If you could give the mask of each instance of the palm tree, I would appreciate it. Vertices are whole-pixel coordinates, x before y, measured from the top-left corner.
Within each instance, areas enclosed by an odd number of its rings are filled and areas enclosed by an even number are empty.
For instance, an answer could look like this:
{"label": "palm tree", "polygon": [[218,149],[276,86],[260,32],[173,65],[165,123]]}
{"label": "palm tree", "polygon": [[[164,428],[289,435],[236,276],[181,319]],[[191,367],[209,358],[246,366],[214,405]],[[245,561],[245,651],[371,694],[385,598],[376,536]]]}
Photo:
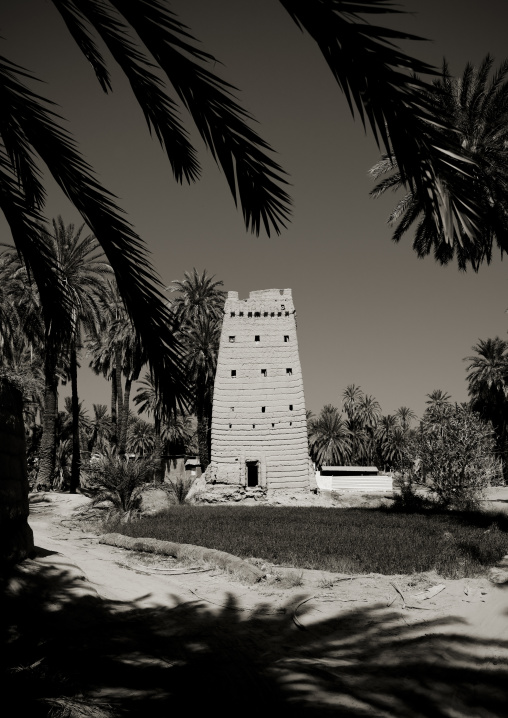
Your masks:
{"label": "palm tree", "polygon": [[508,342],[498,337],[493,339],[481,340],[471,349],[477,354],[465,358],[469,363],[467,370],[468,393],[471,399],[471,408],[480,414],[484,420],[491,422],[495,430],[498,456],[503,459],[505,478],[508,474],[508,462],[506,462],[508,451]]}
{"label": "palm tree", "polygon": [[410,428],[412,421],[418,418],[412,409],[403,406],[396,410],[395,415],[396,420],[400,425],[403,430],[406,431]]}
{"label": "palm tree", "polygon": [[343,404],[343,408],[349,420],[353,420],[356,416],[359,404],[360,404],[363,398],[363,393],[360,387],[359,387],[354,384],[347,386],[342,395]]}
{"label": "palm tree", "polygon": [[185,271],[183,280],[174,280],[169,288],[171,292],[178,292],[178,296],[172,302],[172,310],[179,332],[179,338],[184,348],[186,364],[192,384],[193,406],[196,414],[199,452],[201,463],[204,469],[210,461],[211,425],[211,418],[213,399],[213,391],[224,305],[226,293],[221,289],[223,281],[214,281],[214,276],[209,276],[205,268],[201,275],[194,267],[191,273]]}
{"label": "palm tree", "polygon": [[[290,200],[284,189],[286,182],[283,171],[267,153],[269,147],[250,126],[251,117],[236,101],[233,87],[214,74],[216,59],[199,47],[189,31],[161,0],[53,0],[72,36],[91,65],[104,92],[112,89],[108,67],[96,43],[97,36],[126,76],[148,123],[167,152],[175,180],[192,182],[200,175],[196,154],[177,115],[177,105],[165,92],[166,79],[192,118],[207,148],[223,171],[235,202],[240,203],[246,228],[258,234],[261,226],[278,234],[288,221]],[[49,321],[55,307],[66,307],[65,287],[39,235],[38,224],[44,221],[45,192],[38,163],[39,158],[97,238],[114,271],[121,296],[150,360],[150,367],[166,405],[175,407],[188,399],[188,392],[181,364],[181,349],[173,333],[171,314],[162,295],[162,285],[151,268],[143,241],[122,216],[113,198],[101,185],[46,99],[30,91],[23,82],[30,72],[0,56],[0,203],[17,249],[38,288],[50,343],[58,345],[63,327]],[[464,175],[462,160],[472,154],[465,148],[450,153],[452,143],[446,133],[440,133],[425,84],[410,73],[434,73],[433,68],[402,52],[395,43],[412,38],[409,34],[368,24],[361,14],[398,12],[382,0],[315,1],[280,0],[292,20],[316,42],[353,112],[353,108],[397,161],[403,181],[428,200],[428,216],[433,216],[448,242],[454,241],[453,226],[464,226],[469,237],[478,231],[481,204],[460,179]]]}
{"label": "palm tree", "polygon": [[467,377],[469,394],[474,400],[489,396],[502,395],[505,399],[508,394],[508,341],[495,337],[494,339],[480,340],[472,348],[476,355],[467,357],[463,360],[470,362],[466,370],[468,372]]}
{"label": "palm tree", "polygon": [[353,384],[346,387],[343,393],[343,407],[347,417],[347,426],[350,432],[351,444],[350,460],[353,465],[372,463],[375,445],[374,436],[375,428],[381,415],[381,407],[374,397],[365,395],[360,387]]}
{"label": "palm tree", "polygon": [[153,430],[154,444],[153,448],[155,468],[155,482],[162,482],[163,478],[162,455],[162,428],[163,422],[166,418],[166,412],[159,393],[151,375],[147,373],[141,382],[133,401],[138,407],[138,414],[145,413],[149,416],[154,416],[154,425]]}
{"label": "palm tree", "polygon": [[[125,378],[125,382],[123,394],[123,404],[119,406],[119,415],[121,415],[120,429],[118,445],[120,455],[124,454],[126,450],[129,419],[130,413],[130,395],[133,382],[138,380],[140,373],[147,360],[147,355],[142,345],[139,337],[129,322],[123,325],[120,331],[116,330],[117,341],[121,345],[123,371]],[[119,377],[119,372],[117,372],[117,382]]]}
{"label": "palm tree", "polygon": [[128,324],[131,329],[131,324],[116,285],[115,281],[108,281],[102,315],[102,322],[99,331],[93,337],[89,337],[87,343],[87,357],[90,358],[89,367],[97,374],[111,381],[111,441],[114,446],[118,444],[123,403],[123,392],[121,380],[122,370],[122,353],[120,344],[116,341],[115,328]]}
{"label": "palm tree", "polygon": [[102,404],[93,404],[94,417],[90,421],[90,432],[87,447],[88,451],[92,453],[97,445],[101,449],[109,438],[111,433],[111,420],[107,412],[107,406]]}
{"label": "palm tree", "polygon": [[[388,219],[390,224],[398,223],[392,237],[397,243],[414,225],[415,229],[413,248],[419,257],[425,257],[433,251],[435,259],[442,264],[447,264],[456,255],[459,268],[465,270],[469,264],[476,272],[483,261],[490,262],[494,240],[503,254],[508,249],[508,81],[508,61],[504,62],[489,80],[494,60],[488,55],[478,68],[467,65],[461,78],[452,78],[444,62],[441,76],[430,91],[429,100],[435,104],[435,117],[448,117],[450,128],[442,131],[458,153],[465,148],[474,162],[469,172],[470,177],[467,183],[481,208],[481,222],[474,236],[470,236],[460,223],[453,226],[453,242],[448,237],[443,226],[437,225],[421,187],[411,188],[398,203]],[[369,171],[375,180],[383,178],[370,193],[376,198],[389,190],[399,190],[406,182],[393,157],[386,155]]]}
{"label": "palm tree", "polygon": [[422,418],[421,427],[422,430],[432,433],[444,431],[448,418],[453,410],[453,405],[450,400],[451,396],[446,392],[440,389],[437,389],[426,395],[429,399],[426,401],[427,407]]}
{"label": "palm tree", "polygon": [[450,404],[451,394],[450,396],[447,392],[440,389],[437,389],[426,395],[428,399],[426,403],[429,409],[434,410],[438,410]]}
{"label": "palm tree", "polygon": [[162,439],[165,453],[170,454],[185,454],[189,453],[194,454],[200,452],[196,452],[195,441],[196,433],[195,418],[189,414],[178,413],[171,413],[164,423],[162,430]]}
{"label": "palm tree", "polygon": [[185,347],[185,358],[188,375],[193,391],[193,407],[196,415],[199,453],[200,459],[203,469],[210,463],[211,443],[211,423],[215,374],[216,370],[222,321],[215,318],[205,316],[193,321],[182,330],[182,342]]}
{"label": "palm tree", "polygon": [[66,227],[60,215],[57,220],[53,220],[53,232],[50,236],[50,245],[55,263],[66,286],[71,313],[71,329],[68,346],[72,404],[72,460],[70,489],[71,493],[75,493],[79,483],[81,461],[80,456],[79,419],[79,402],[77,382],[78,354],[81,345],[83,329],[89,335],[97,335],[102,317],[101,307],[106,298],[106,289],[105,276],[112,273],[111,267],[106,262],[99,244],[93,234],[82,238],[83,224],[76,232],[73,223]]}
{"label": "palm tree", "polygon": [[129,425],[127,444],[129,452],[137,454],[143,457],[154,452],[155,440],[153,425],[139,418],[135,418]]}
{"label": "palm tree", "polygon": [[76,422],[78,429],[78,445],[80,449],[88,446],[88,438],[91,432],[91,421],[88,416],[88,412],[83,405],[83,401],[78,401],[77,423],[76,420],[76,414],[73,396],[64,398],[64,411],[62,412],[65,435],[70,437],[72,446],[72,454],[74,454],[74,448],[76,429]]}
{"label": "palm tree", "polygon": [[[102,314],[103,321],[99,331],[87,345],[88,355],[92,357],[89,365],[97,374],[101,374],[111,380],[112,391],[111,396],[111,443],[118,447],[120,454],[125,453],[127,436],[130,395],[133,382],[137,380],[142,369],[148,358],[141,342],[140,337],[126,311],[115,283],[110,281],[102,298],[103,309]],[[125,386],[122,386],[122,373],[125,377]]]}
{"label": "palm tree", "polygon": [[331,405],[326,405],[317,418],[311,423],[309,440],[311,457],[319,469],[326,465],[346,465],[350,459],[352,447],[351,440],[351,433],[339,410]]}
{"label": "palm tree", "polygon": [[[286,182],[283,171],[267,154],[268,146],[249,125],[251,117],[236,101],[233,88],[213,73],[217,59],[199,48],[191,33],[161,0],[136,0],[132,2],[88,0],[53,0],[72,36],[91,65],[104,92],[112,90],[108,66],[95,41],[98,36],[129,81],[148,124],[167,153],[176,181],[194,182],[200,175],[196,152],[178,118],[176,103],[166,93],[166,80],[189,113],[208,149],[223,171],[235,202],[240,202],[246,227],[257,233],[262,223],[266,231],[280,232],[289,218],[289,198],[284,189]],[[38,286],[43,307],[64,302],[63,286],[47,279],[52,276],[52,261],[38,241],[37,222],[42,220],[45,194],[34,157],[40,157],[100,243],[114,271],[122,297],[147,350],[156,381],[164,379],[168,405],[186,392],[179,366],[179,353],[159,283],[149,264],[142,241],[121,217],[116,204],[102,187],[44,98],[29,91],[22,81],[28,72],[6,59],[0,57],[0,94],[2,98],[0,202],[18,249]],[[395,42],[416,38],[401,32],[369,24],[360,14],[376,12],[384,14],[398,12],[384,2],[330,0],[302,3],[298,0],[280,0],[292,20],[316,42],[353,112],[355,105],[361,119],[397,160],[403,181],[425,192],[431,212],[450,239],[448,216],[474,230],[476,202],[458,182],[442,184],[451,174],[454,179],[468,150],[445,154],[451,139],[444,133],[439,134],[425,83],[409,73],[434,74],[434,68],[400,51]]]}
{"label": "palm tree", "polygon": [[206,316],[218,319],[222,317],[226,292],[220,289],[223,285],[222,281],[213,282],[214,276],[208,276],[205,268],[200,276],[194,267],[191,273],[185,271],[183,280],[173,280],[172,285],[168,289],[172,292],[180,293],[171,303],[172,310],[179,326],[190,324],[194,321]]}

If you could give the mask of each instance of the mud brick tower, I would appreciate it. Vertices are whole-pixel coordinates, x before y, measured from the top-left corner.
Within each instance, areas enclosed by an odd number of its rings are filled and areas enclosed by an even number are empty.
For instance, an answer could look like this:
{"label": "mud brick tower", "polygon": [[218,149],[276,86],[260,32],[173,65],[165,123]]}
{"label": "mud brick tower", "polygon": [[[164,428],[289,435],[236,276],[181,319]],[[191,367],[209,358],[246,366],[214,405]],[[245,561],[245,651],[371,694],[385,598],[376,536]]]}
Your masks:
{"label": "mud brick tower", "polygon": [[227,292],[215,383],[212,424],[212,450],[211,463],[207,472],[207,481],[251,487],[258,485],[273,489],[309,489],[309,467],[306,416],[302,376],[297,343],[295,312],[290,289],[270,289],[250,292],[248,299],[240,300],[237,292]]}

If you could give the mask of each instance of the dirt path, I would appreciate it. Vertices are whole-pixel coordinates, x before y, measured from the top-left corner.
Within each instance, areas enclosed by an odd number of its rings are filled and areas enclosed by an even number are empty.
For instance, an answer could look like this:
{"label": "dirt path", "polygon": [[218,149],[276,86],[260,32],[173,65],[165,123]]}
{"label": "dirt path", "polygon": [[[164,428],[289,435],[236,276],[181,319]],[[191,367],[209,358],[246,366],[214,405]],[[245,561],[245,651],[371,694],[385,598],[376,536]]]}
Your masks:
{"label": "dirt path", "polygon": [[[430,573],[415,577],[370,575],[351,578],[324,572],[276,570],[282,580],[272,578],[250,587],[218,571],[161,575],[160,569],[179,570],[175,562],[99,544],[95,534],[82,532],[70,518],[88,500],[81,496],[51,494],[49,503],[34,504],[30,519],[37,546],[43,549],[34,564],[52,572],[53,580],[66,573],[72,584],[71,591],[84,616],[88,610],[98,611],[97,602],[85,603],[97,592],[110,626],[122,615],[125,653],[115,644],[114,679],[104,670],[101,678],[91,679],[88,693],[131,715],[166,715],[169,704],[194,712],[204,710],[228,715],[276,708],[279,715],[325,715],[330,711],[335,716],[507,716],[508,709],[508,590],[479,579],[448,581]],[[436,584],[445,588],[426,601],[414,597]],[[102,652],[111,653],[111,638]]]}

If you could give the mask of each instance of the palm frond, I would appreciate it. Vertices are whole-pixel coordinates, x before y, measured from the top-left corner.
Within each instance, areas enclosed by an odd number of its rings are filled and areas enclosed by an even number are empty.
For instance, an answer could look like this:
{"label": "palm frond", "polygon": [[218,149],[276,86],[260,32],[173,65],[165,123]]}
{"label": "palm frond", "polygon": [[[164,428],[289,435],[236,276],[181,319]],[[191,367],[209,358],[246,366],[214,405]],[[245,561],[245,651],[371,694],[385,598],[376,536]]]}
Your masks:
{"label": "palm frond", "polygon": [[[101,187],[90,167],[80,155],[73,140],[58,123],[58,116],[46,107],[47,103],[24,86],[11,70],[9,82],[3,84],[2,91],[6,101],[4,114],[10,114],[19,125],[29,143],[45,163],[58,184],[74,205],[97,238],[114,270],[118,285],[128,311],[148,353],[156,379],[167,396],[170,405],[176,406],[175,402],[185,402],[188,393],[181,365],[181,349],[172,331],[172,317],[166,306],[162,293],[163,286],[150,265],[144,243],[127,222],[121,218],[119,209],[114,202],[114,196]],[[16,245],[33,273],[44,303],[55,295],[47,265],[34,260],[40,256],[40,238],[36,249],[35,223],[44,220],[27,207],[25,198],[17,188],[15,180],[2,171],[1,180],[0,199]],[[0,84],[3,77],[0,64]]]}
{"label": "palm frond", "polygon": [[441,130],[455,131],[448,117],[436,115],[430,86],[414,74],[418,73],[437,75],[437,70],[429,65],[405,54],[396,46],[395,42],[422,39],[406,33],[372,25],[360,16],[364,13],[390,13],[397,12],[391,3],[380,0],[374,2],[333,0],[310,2],[299,0],[279,0],[299,27],[308,32],[318,45],[337,82],[345,95],[352,113],[357,112],[364,126],[369,125],[378,144],[382,142],[388,154],[396,159],[403,182],[412,190],[421,190],[428,212],[432,214],[437,227],[447,242],[452,243],[464,234],[471,238],[478,227],[479,209],[474,197],[468,196],[466,186],[456,186],[453,196],[446,192],[446,178],[457,173],[468,175],[474,162],[466,149],[456,148]]}
{"label": "palm frond", "polygon": [[161,79],[150,69],[154,66],[129,37],[129,27],[102,2],[91,0],[53,0],[82,51],[95,69],[99,81],[104,90],[111,89],[111,84],[103,79],[106,68],[103,58],[89,50],[89,34],[86,27],[86,23],[95,29],[104,42],[129,81],[134,94],[144,114],[149,130],[154,132],[161,145],[165,149],[176,180],[181,182],[184,178],[188,183],[199,178],[199,165],[196,158],[196,152],[189,141],[187,133],[178,120],[178,107],[164,92]]}
{"label": "palm frond", "polygon": [[[8,163],[20,183],[28,205],[41,209],[44,204],[46,194],[40,178],[40,172],[37,166],[32,147],[20,120],[16,113],[7,111],[13,101],[22,105],[27,90],[19,83],[19,78],[24,77],[35,79],[22,68],[0,55],[0,106],[3,110],[0,114],[0,138],[3,143],[3,148],[8,158]],[[33,95],[34,100],[42,100],[39,96]]]}
{"label": "palm frond", "polygon": [[[375,199],[382,195],[388,190],[396,191],[401,188],[403,184],[399,173],[394,173],[394,175],[390,177],[386,178],[380,182],[370,191],[369,195]],[[406,196],[412,196],[411,192]]]}
{"label": "palm frond", "polygon": [[269,236],[272,228],[278,235],[288,220],[290,213],[290,198],[281,186],[287,185],[282,168],[265,153],[270,147],[247,123],[254,119],[234,99],[235,88],[221,79],[203,65],[217,62],[212,56],[196,48],[196,40],[161,0],[109,0],[134,30],[167,77],[181,101],[190,113],[203,140],[224,173],[235,202],[241,205],[246,227],[257,234],[262,223]]}
{"label": "palm frond", "polygon": [[[39,291],[47,332],[54,335],[64,334],[68,331],[71,308],[65,288],[53,259],[41,235],[40,226],[44,218],[38,211],[27,206],[27,201],[12,172],[9,172],[9,158],[0,150],[0,207],[9,225],[16,248],[26,267],[29,279],[33,278]],[[58,312],[53,311],[56,307],[60,308]],[[55,321],[57,317],[61,318],[60,322]]]}

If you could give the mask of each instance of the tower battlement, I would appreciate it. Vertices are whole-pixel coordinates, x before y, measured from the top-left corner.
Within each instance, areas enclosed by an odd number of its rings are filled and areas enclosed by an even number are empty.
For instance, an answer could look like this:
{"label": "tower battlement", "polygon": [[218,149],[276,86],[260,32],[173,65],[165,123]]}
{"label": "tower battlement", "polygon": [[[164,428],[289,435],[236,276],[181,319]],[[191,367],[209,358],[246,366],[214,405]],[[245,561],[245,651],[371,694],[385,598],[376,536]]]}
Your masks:
{"label": "tower battlement", "polygon": [[288,317],[295,312],[291,289],[270,289],[264,290],[251,291],[248,298],[239,300],[238,292],[228,292],[224,308],[224,312],[225,316],[250,319],[255,318],[275,318]]}
{"label": "tower battlement", "polygon": [[306,418],[302,376],[297,343],[295,314],[291,289],[270,289],[250,292],[248,299],[239,299],[238,292],[227,292],[215,382],[212,424],[212,459],[208,473],[212,481],[251,486],[259,485],[271,488],[309,488],[309,467]]}

